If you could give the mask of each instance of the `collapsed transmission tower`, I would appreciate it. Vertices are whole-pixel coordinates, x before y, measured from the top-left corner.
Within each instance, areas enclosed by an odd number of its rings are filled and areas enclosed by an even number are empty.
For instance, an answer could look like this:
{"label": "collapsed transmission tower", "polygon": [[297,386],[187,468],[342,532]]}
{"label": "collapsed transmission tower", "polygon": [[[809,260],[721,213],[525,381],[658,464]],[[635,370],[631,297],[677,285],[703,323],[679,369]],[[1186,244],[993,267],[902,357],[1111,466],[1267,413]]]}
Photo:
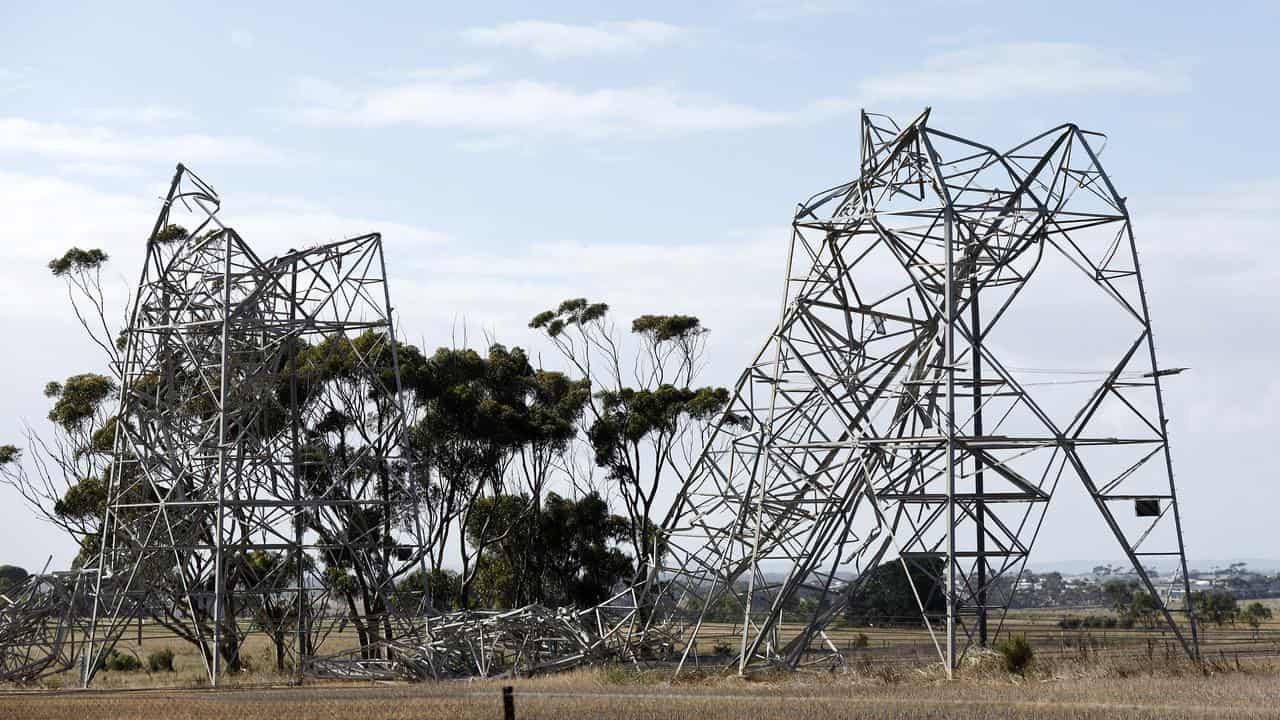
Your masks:
{"label": "collapsed transmission tower", "polygon": [[[1198,653],[1162,398],[1160,370],[1128,210],[1097,160],[1103,136],[1065,124],[1004,152],[930,127],[928,110],[902,128],[883,116],[862,115],[860,177],[810,198],[795,215],[780,321],[737,384],[735,395],[664,522],[663,544],[646,588],[647,628],[681,636],[680,666],[697,657],[697,643],[727,631],[712,626],[712,612],[736,607],[735,645],[739,673],[763,662],[794,667],[835,648],[824,634],[886,561],[900,564],[941,659],[953,668],[966,649],[997,634],[1055,489],[1066,482],[1082,485],[1107,530],[1130,560],[1141,588],[1157,599],[1159,615],[1192,657]],[[782,615],[802,593],[818,599],[798,621],[800,632],[782,634]],[[1156,585],[1156,564],[1169,569],[1182,599]]]}
{"label": "collapsed transmission tower", "polygon": [[23,584],[0,595],[0,682],[27,683],[39,677],[68,671],[75,667],[88,634],[87,587],[93,579],[91,573],[78,570],[31,575]]}
{"label": "collapsed transmission tower", "polygon": [[[424,593],[397,593],[397,583],[422,565],[424,549],[417,511],[420,505],[402,450],[406,420],[381,240],[376,233],[262,260],[220,216],[220,200],[212,188],[180,164],[147,244],[145,263],[126,328],[107,507],[95,585],[91,642],[82,670],[86,685],[131,620],[149,618],[200,648],[211,683],[240,665],[240,647],[249,632],[262,632],[273,640],[280,669],[367,673],[395,666],[394,645],[418,634]],[[342,663],[319,655],[324,639],[334,633],[347,633],[341,649],[359,645]]]}
{"label": "collapsed transmission tower", "polygon": [[[689,665],[723,661],[724,647],[732,647],[730,664],[742,674],[755,667],[843,663],[825,628],[860,603],[889,572],[901,572],[948,673],[968,649],[997,637],[1054,492],[1063,484],[1078,484],[1158,608],[1158,615],[1192,658],[1198,651],[1160,382],[1179,369],[1159,369],[1128,210],[1098,161],[1103,136],[1064,124],[1004,152],[930,127],[928,110],[902,128],[885,116],[862,115],[860,177],[811,197],[795,214],[779,322],[736,385],[735,393],[662,524],[646,579],[602,606],[548,623],[546,609],[537,607],[450,622],[451,633],[419,649],[425,661],[467,657],[454,673],[536,672],[601,657]],[[1156,565],[1164,565],[1172,580],[1157,587]]]}

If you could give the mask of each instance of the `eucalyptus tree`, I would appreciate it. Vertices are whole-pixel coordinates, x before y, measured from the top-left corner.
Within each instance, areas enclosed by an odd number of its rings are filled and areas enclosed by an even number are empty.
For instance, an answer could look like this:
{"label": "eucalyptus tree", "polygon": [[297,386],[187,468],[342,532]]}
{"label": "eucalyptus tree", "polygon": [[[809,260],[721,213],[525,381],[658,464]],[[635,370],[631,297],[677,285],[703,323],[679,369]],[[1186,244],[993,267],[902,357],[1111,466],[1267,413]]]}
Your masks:
{"label": "eucalyptus tree", "polygon": [[629,541],[637,554],[636,574],[643,577],[648,571],[648,559],[660,550],[653,520],[662,490],[680,486],[702,450],[712,421],[731,399],[727,388],[695,385],[703,368],[708,330],[696,316],[643,314],[632,321],[630,341],[623,338],[609,316],[609,305],[576,298],[533,316],[528,326],[542,332],[572,368],[590,383],[592,396],[583,418],[583,433],[599,466],[620,498],[628,523]]}
{"label": "eucalyptus tree", "polygon": [[[440,348],[415,371],[406,375],[406,384],[414,397],[416,419],[409,438],[416,466],[428,475],[425,510],[434,577],[444,577],[447,547],[456,547],[461,568],[454,601],[463,606],[469,605],[480,557],[491,544],[502,541],[520,525],[513,522],[500,522],[493,513],[477,512],[483,500],[504,497],[517,488],[523,493],[520,514],[536,513],[558,460],[576,434],[576,424],[590,395],[585,382],[572,380],[561,373],[533,369],[524,350],[493,344],[484,357],[472,349]],[[516,572],[534,572],[523,558]],[[523,542],[537,542],[537,536],[525,536]]]}
{"label": "eucalyptus tree", "polygon": [[422,500],[413,481],[410,459],[401,455],[406,438],[395,372],[415,374],[425,361],[416,347],[390,340],[384,332],[367,331],[357,336],[333,335],[311,345],[299,340],[292,352],[293,372],[282,376],[279,394],[293,392],[300,437],[297,470],[306,497],[316,502],[301,520],[305,531],[316,535],[325,586],[345,605],[347,622],[355,629],[362,650],[367,654],[377,641],[394,639],[390,598],[396,583],[412,572],[414,566],[396,561],[399,535],[416,527]]}
{"label": "eucalyptus tree", "polygon": [[0,482],[12,488],[36,514],[72,536],[80,550],[74,564],[79,565],[95,556],[105,503],[116,424],[114,413],[118,385],[119,329],[111,319],[101,273],[109,258],[103,250],[73,247],[47,264],[52,275],[64,283],[72,310],[89,341],[103,352],[98,364],[105,372],[84,372],[44,384],[43,393],[52,403],[47,416],[53,431],[42,433],[29,426],[25,430],[26,450],[9,444],[0,458]]}
{"label": "eucalyptus tree", "polygon": [[627,518],[611,513],[605,500],[597,493],[587,493],[577,498],[566,498],[550,491],[540,507],[531,510],[531,499],[525,495],[504,495],[480,500],[473,511],[471,532],[487,522],[507,530],[501,540],[490,544],[479,558],[475,594],[483,605],[500,608],[512,608],[534,603],[550,606],[590,607],[608,598],[618,584],[629,578],[634,570],[632,560],[618,546],[629,539]]}
{"label": "eucalyptus tree", "polygon": [[[14,592],[24,584],[30,576],[27,570],[19,566],[9,565],[0,565],[0,596]],[[0,446],[0,463],[5,462],[4,457],[4,450],[5,446]]]}

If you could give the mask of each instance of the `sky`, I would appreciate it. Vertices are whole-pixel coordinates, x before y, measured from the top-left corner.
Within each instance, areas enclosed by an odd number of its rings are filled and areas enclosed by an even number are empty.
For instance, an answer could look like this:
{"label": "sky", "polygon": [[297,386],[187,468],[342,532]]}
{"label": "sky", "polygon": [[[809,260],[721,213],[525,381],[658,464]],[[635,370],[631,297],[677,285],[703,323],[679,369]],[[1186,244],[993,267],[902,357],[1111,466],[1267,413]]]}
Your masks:
{"label": "sky", "polygon": [[[73,245],[106,249],[113,300],[136,278],[143,247],[175,163],[185,162],[218,190],[226,217],[263,255],[376,230],[384,235],[392,297],[405,338],[428,348],[487,337],[547,353],[526,325],[530,316],[571,296],[607,301],[621,320],[648,312],[697,314],[711,330],[706,381],[729,385],[756,351],[776,317],[791,216],[797,202],[856,175],[859,108],[908,119],[930,105],[932,125],[1003,148],[1065,121],[1108,134],[1103,162],[1133,215],[1162,366],[1192,368],[1166,383],[1171,442],[1190,562],[1203,567],[1245,557],[1280,564],[1273,525],[1280,494],[1273,448],[1280,423],[1280,381],[1274,371],[1280,325],[1280,153],[1269,130],[1280,105],[1274,88],[1280,7],[1272,3],[1039,3],[738,0],[696,3],[385,3],[59,4],[0,2],[0,339],[0,443],[21,443],[25,425],[45,429],[44,382],[99,368],[46,261]],[[1050,511],[1032,566],[1115,560],[1119,552],[1078,498]],[[0,563],[65,566],[76,551],[59,532],[35,519],[8,488],[0,488]]]}

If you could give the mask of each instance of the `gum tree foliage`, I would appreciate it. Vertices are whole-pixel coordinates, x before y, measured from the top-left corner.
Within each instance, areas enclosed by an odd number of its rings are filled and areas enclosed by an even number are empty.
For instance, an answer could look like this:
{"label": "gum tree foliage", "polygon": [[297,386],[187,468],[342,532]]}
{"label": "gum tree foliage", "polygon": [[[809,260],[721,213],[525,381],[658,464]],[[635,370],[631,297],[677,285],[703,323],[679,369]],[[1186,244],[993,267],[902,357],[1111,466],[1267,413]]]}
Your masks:
{"label": "gum tree foliage", "polygon": [[1116,612],[1122,615],[1127,614],[1133,599],[1134,592],[1137,587],[1136,583],[1122,580],[1109,580],[1103,584],[1103,594]]}
{"label": "gum tree foliage", "polygon": [[1245,606],[1240,612],[1240,616],[1253,630],[1255,640],[1260,634],[1260,630],[1263,623],[1272,619],[1273,615],[1273,611],[1261,602],[1255,601]]}
{"label": "gum tree foliage", "polygon": [[1231,591],[1221,590],[1194,591],[1191,597],[1194,610],[1198,619],[1202,622],[1210,622],[1220,627],[1229,624],[1235,624],[1240,615],[1240,610],[1237,599]]}
{"label": "gum tree foliage", "polygon": [[929,557],[908,561],[907,571],[900,560],[887,561],[867,571],[868,578],[859,578],[861,590],[851,598],[846,608],[846,618],[851,625],[862,626],[909,624],[922,624],[921,607],[930,615],[946,613],[946,603],[944,589],[939,579],[945,572],[945,558]]}
{"label": "gum tree foliage", "polygon": [[103,250],[73,247],[47,264],[51,274],[65,284],[71,308],[87,338],[102,351],[108,373],[85,372],[45,384],[43,393],[52,401],[48,417],[52,431],[40,433],[28,426],[25,433],[29,453],[10,445],[7,457],[0,457],[0,481],[14,489],[37,515],[68,533],[81,547],[75,565],[96,560],[99,528],[105,505],[116,422],[113,413],[116,398],[121,347],[118,341],[118,329],[110,320],[101,272],[109,257]]}
{"label": "gum tree foliage", "polygon": [[[5,595],[11,593],[19,588],[27,581],[29,574],[24,568],[12,565],[0,565],[0,595]],[[0,459],[3,459],[3,454],[4,446],[0,446]]]}
{"label": "gum tree foliage", "polygon": [[[463,573],[458,590],[464,605],[474,574],[474,558],[484,547],[470,549],[462,537],[475,501],[486,494],[500,494],[513,453],[522,440],[518,419],[521,413],[511,379],[523,371],[509,366],[521,364],[523,354],[514,359],[504,348],[494,348],[486,358],[470,349],[461,350],[442,348],[424,362],[419,372],[408,375],[406,385],[412,389],[419,409],[409,438],[415,464],[428,474],[425,514],[432,570],[443,570],[451,538],[455,538]],[[481,544],[488,540],[488,532],[482,533]]]}
{"label": "gum tree foliage", "polygon": [[[295,347],[301,405],[306,409],[302,459],[307,491],[317,497],[350,498],[370,490],[382,496],[405,484],[388,482],[393,473],[408,473],[421,491],[423,506],[415,507],[408,497],[389,498],[398,511],[383,514],[343,504],[304,516],[307,531],[329,540],[362,536],[372,548],[388,542],[416,510],[435,516],[431,574],[421,580],[442,600],[463,597],[474,578],[476,558],[503,533],[480,530],[468,519],[476,498],[501,494],[509,485],[527,499],[529,514],[541,512],[549,477],[564,464],[563,455],[577,435],[584,407],[590,400],[589,383],[557,372],[532,369],[523,351],[496,345],[483,357],[473,352],[443,350],[429,359],[411,345],[397,344],[413,422],[409,462],[397,467],[369,463],[361,452],[384,429],[391,369],[387,338],[368,333],[355,339],[339,338]],[[0,479],[14,486],[39,513],[76,537],[82,548],[78,563],[96,558],[100,523],[105,507],[115,429],[114,409],[123,336],[111,326],[100,273],[108,258],[103,251],[74,248],[48,264],[52,274],[66,283],[75,315],[90,338],[105,353],[108,374],[82,373],[45,386],[51,401],[52,440],[29,432],[36,458],[13,445],[0,446]],[[409,577],[391,577],[380,552],[334,550],[319,558],[365,647],[391,631],[376,587],[409,584]],[[278,591],[297,571],[275,553],[228,561],[227,587],[256,598],[229,612],[255,615],[277,638],[277,663],[282,662],[282,634],[293,619]],[[265,437],[287,420],[286,388],[280,387],[276,404],[259,414],[260,431]],[[464,571],[455,581],[443,564],[451,528],[461,550]],[[238,633],[225,632],[225,647],[216,648],[232,670],[238,667]],[[168,225],[151,240],[169,245],[189,238],[184,228]],[[211,618],[158,617],[176,628],[191,622],[209,624]],[[517,565],[517,575],[541,573],[539,564]],[[533,522],[528,542],[536,542],[545,525]],[[154,573],[173,574],[177,568],[154,568]],[[208,410],[194,405],[183,409],[197,414]],[[416,477],[420,469],[430,469],[431,475]],[[370,363],[355,362],[357,357],[374,358]]]}
{"label": "gum tree foliage", "polygon": [[714,420],[731,398],[726,388],[695,386],[703,364],[707,330],[696,316],[644,314],[631,321],[631,338],[625,342],[610,319],[608,305],[580,298],[563,301],[557,308],[536,314],[529,326],[544,333],[572,368],[590,383],[592,395],[583,418],[583,433],[591,448],[595,466],[602,469],[628,520],[629,543],[638,557],[636,576],[643,577],[656,542],[654,517],[660,489],[681,485],[694,463]]}
{"label": "gum tree foliage", "polygon": [[[443,612],[458,609],[457,603],[460,587],[460,575],[455,571],[443,568],[424,572],[418,568],[404,577],[396,586],[395,601],[405,607],[419,607],[425,604],[434,609]],[[425,595],[426,602],[422,603]]]}
{"label": "gum tree foliage", "polygon": [[1141,588],[1137,582],[1116,579],[1107,581],[1103,586],[1103,594],[1120,617],[1130,622],[1152,628],[1157,621],[1160,613],[1160,604],[1157,598]]}
{"label": "gum tree foliage", "polygon": [[[547,495],[547,488],[553,474],[566,467],[565,457],[577,435],[577,427],[590,396],[589,383],[585,380],[572,380],[563,373],[539,369],[522,379],[528,410],[525,422],[524,440],[513,463],[515,484],[507,492],[517,492],[527,499],[526,517],[533,518],[518,531],[517,537],[528,547],[542,548],[564,540],[558,534],[559,528],[546,518],[552,510],[564,511],[564,500],[555,494]],[[516,583],[523,587],[545,587],[547,567],[538,553],[519,553],[512,555],[512,572]],[[551,605],[544,593],[533,593],[528,601]],[[617,525],[612,525],[607,535],[612,541]],[[588,527],[580,522],[576,527]],[[544,496],[549,504],[544,506]]]}
{"label": "gum tree foliage", "polygon": [[[417,472],[427,475],[425,513],[433,577],[444,578],[447,547],[456,546],[461,567],[457,580],[446,580],[457,591],[448,600],[463,607],[471,605],[469,597],[478,567],[477,560],[489,545],[504,539],[516,526],[502,522],[492,513],[475,514],[482,499],[503,497],[511,488],[522,490],[522,514],[539,512],[548,480],[576,433],[576,424],[590,395],[585,381],[573,381],[561,373],[533,369],[523,349],[493,344],[485,357],[473,350],[443,348],[405,374],[406,385],[412,392],[416,413],[409,440]],[[533,535],[522,538],[525,543],[539,543],[536,526]],[[533,570],[520,564],[513,571],[522,574]]]}
{"label": "gum tree foliage", "polygon": [[[395,359],[406,369],[422,365],[421,353],[409,345],[397,342],[394,356],[387,335],[368,330],[357,337],[331,336],[315,344],[298,343],[292,363],[296,371],[296,389],[288,388],[288,373],[282,375],[280,406],[296,400],[302,425],[299,469],[305,494],[312,498],[326,501],[305,515],[306,531],[314,534],[325,549],[319,556],[328,585],[347,608],[347,619],[355,629],[362,649],[368,653],[378,639],[390,640],[394,634],[385,591],[412,568],[393,566],[388,550],[413,525],[418,508],[408,482],[406,464],[386,462],[386,457],[399,451],[403,428],[394,426]],[[291,573],[281,572],[271,576],[287,578]],[[362,501],[388,501],[386,506]],[[295,391],[295,399],[283,397]]]}
{"label": "gum tree foliage", "polygon": [[1158,619],[1160,611],[1160,604],[1156,597],[1144,590],[1134,590],[1133,595],[1125,614],[1131,620],[1146,627],[1153,627]]}
{"label": "gum tree foliage", "polygon": [[[89,338],[102,350],[113,367],[118,367],[121,349],[118,344],[119,326],[113,329],[107,318],[107,305],[102,283],[101,270],[110,257],[100,249],[84,250],[78,247],[72,247],[61,256],[50,261],[47,265],[53,276],[65,281],[69,300],[77,319]],[[182,228],[176,228],[184,234]]]}
{"label": "gum tree foliage", "polygon": [[489,544],[477,562],[476,603],[482,607],[513,608],[535,603],[550,606],[589,607],[607,599],[618,584],[630,577],[633,570],[632,560],[616,546],[629,538],[626,518],[610,513],[606,501],[594,492],[586,494],[576,500],[562,497],[553,492],[548,494],[542,506],[531,511],[531,499],[524,495],[506,495],[481,499],[474,510],[469,534],[485,523],[502,529],[502,540]]}

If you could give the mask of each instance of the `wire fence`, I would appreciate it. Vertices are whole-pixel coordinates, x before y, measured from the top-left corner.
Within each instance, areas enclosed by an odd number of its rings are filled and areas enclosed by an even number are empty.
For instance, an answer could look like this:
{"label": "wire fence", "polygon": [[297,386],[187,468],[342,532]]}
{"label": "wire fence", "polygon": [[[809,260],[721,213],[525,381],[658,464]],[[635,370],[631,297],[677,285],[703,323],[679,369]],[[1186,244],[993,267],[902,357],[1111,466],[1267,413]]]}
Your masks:
{"label": "wire fence", "polygon": [[[1188,657],[1180,640],[1167,626],[1129,624],[1099,608],[1064,608],[1060,612],[1036,611],[1023,614],[1012,613],[1002,623],[991,623],[987,646],[994,647],[1001,641],[1017,634],[1025,637],[1039,657],[1067,659],[1144,658],[1148,660],[1179,661]],[[834,625],[808,643],[806,662],[820,665],[824,663],[870,666],[884,664],[923,665],[940,661],[940,651],[945,635],[941,625],[935,625],[932,633],[915,618],[901,618],[868,626]],[[1201,658],[1230,662],[1247,659],[1280,657],[1280,622],[1267,622],[1255,628],[1243,623],[1219,625],[1200,623],[1197,628]],[[698,663],[712,665],[736,655],[741,636],[741,625],[726,623],[703,626],[698,636]],[[780,624],[776,641],[781,647],[803,630],[802,624]],[[973,627],[974,636],[967,652],[971,656],[982,652]]]}

